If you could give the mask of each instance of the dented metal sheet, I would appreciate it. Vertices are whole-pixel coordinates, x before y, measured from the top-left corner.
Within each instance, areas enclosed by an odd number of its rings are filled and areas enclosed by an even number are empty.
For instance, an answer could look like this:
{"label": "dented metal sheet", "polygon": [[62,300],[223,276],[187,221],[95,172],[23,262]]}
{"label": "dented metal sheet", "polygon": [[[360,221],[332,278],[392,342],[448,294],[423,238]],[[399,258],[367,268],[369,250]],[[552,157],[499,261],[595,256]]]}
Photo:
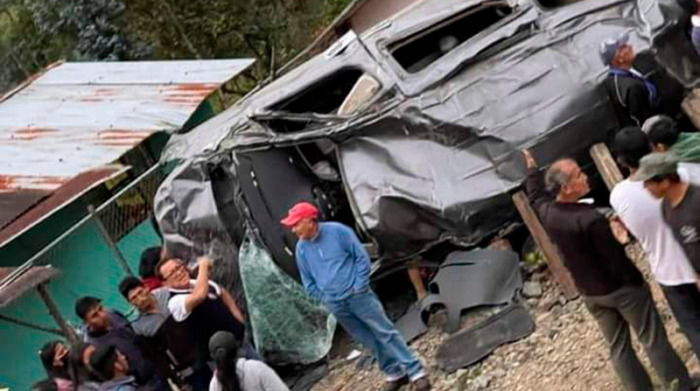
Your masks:
{"label": "dented metal sheet", "polygon": [[49,68],[46,72],[0,100],[0,191],[18,189],[53,190],[81,172],[116,161],[119,157],[155,132],[174,132],[180,129],[196,109],[215,89],[252,65],[253,59],[231,60],[92,63],[63,63]]}
{"label": "dented metal sheet", "polygon": [[[344,221],[378,243],[382,258],[404,260],[442,240],[469,247],[500,231],[517,217],[508,194],[519,186],[526,173],[519,151],[530,147],[544,165],[564,155],[590,161],[587,151],[592,143],[603,141],[619,128],[619,121],[602,84],[607,72],[597,53],[601,41],[625,32],[636,51],[655,59],[661,68],[687,87],[700,81],[700,58],[690,47],[686,29],[691,13],[675,0],[492,1],[424,0],[359,36],[348,36],[341,46],[308,61],[187,134],[171,138],[164,159],[191,158],[201,161],[200,168],[216,156],[228,156],[235,160],[253,150],[307,150],[320,143],[335,145],[336,154],[323,147],[302,155],[301,162],[310,158],[336,163],[355,221]],[[417,42],[459,20],[469,21],[445,34],[458,34],[483,20],[468,18],[483,11],[495,21],[441,54],[426,51],[426,65],[414,69],[391,48]],[[321,93],[345,88],[335,81],[350,69],[375,79],[381,87],[354,112],[340,114],[308,91]],[[433,43],[415,47],[415,52],[438,46],[438,35]],[[263,224],[249,215],[246,222],[256,227]],[[299,172],[314,172],[315,160]],[[241,210],[249,208],[243,196]],[[272,253],[284,251],[284,247],[270,249]]]}
{"label": "dented metal sheet", "polygon": [[481,360],[491,354],[495,349],[504,344],[511,343],[526,337],[535,331],[535,324],[527,309],[519,302],[514,302],[499,312],[483,321],[471,329],[463,329],[448,337],[438,348],[436,355],[437,367],[449,373],[467,367]]}

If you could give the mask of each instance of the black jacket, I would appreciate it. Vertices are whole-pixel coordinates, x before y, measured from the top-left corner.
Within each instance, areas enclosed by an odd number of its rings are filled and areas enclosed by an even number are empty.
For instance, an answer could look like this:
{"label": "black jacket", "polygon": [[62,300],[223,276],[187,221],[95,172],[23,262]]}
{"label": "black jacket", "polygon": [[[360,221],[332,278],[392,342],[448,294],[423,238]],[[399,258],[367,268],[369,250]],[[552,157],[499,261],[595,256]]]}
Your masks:
{"label": "black jacket", "polygon": [[633,77],[615,74],[609,74],[604,83],[607,92],[614,105],[617,116],[620,122],[621,127],[630,126],[642,126],[645,120],[657,113],[652,107],[648,90],[643,81]]}
{"label": "black jacket", "polygon": [[642,126],[645,120],[656,114],[665,114],[679,121],[686,126],[688,121],[682,110],[681,105],[685,95],[685,88],[662,67],[649,52],[640,52],[635,58],[633,67],[649,82],[654,85],[656,98],[653,104],[650,100],[649,91],[642,80],[634,77],[609,74],[604,83],[607,92],[614,105],[621,127],[628,126]]}
{"label": "black jacket", "polygon": [[609,294],[625,286],[640,286],[644,281],[640,272],[626,255],[624,248],[614,237],[606,217],[599,212],[595,206],[578,203],[558,203],[544,192],[541,173],[536,169],[530,171],[526,183],[526,189],[533,207],[539,216],[545,229],[564,257],[564,262],[581,294],[588,296],[596,296]]}

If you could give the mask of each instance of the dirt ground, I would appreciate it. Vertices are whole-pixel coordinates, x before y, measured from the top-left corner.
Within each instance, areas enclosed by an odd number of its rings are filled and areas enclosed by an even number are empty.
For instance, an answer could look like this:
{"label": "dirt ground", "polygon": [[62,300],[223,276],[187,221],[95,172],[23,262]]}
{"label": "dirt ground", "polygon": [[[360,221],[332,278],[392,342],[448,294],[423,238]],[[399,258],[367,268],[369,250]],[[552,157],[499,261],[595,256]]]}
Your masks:
{"label": "dirt ground", "polygon": [[[531,314],[536,324],[536,330],[530,336],[514,343],[502,346],[481,362],[470,367],[448,374],[436,368],[434,357],[438,348],[447,335],[434,327],[411,344],[429,370],[434,390],[576,391],[606,390],[615,391],[622,390],[608,357],[608,350],[595,322],[579,299],[567,302],[558,292],[545,270],[527,277],[543,288],[541,297],[527,299]],[[359,348],[344,335],[345,340],[342,349],[334,349],[328,375],[313,387],[313,391],[359,391],[381,389],[383,379],[375,364],[366,369],[358,369],[355,360],[346,360],[347,352],[353,348]],[[700,364],[693,354],[687,341],[680,331],[657,284],[649,278],[647,262],[638,247],[632,246],[627,251],[647,277],[671,342],[687,364],[692,376],[700,374]],[[637,351],[656,382],[659,380],[650,368],[648,358],[635,340]]]}

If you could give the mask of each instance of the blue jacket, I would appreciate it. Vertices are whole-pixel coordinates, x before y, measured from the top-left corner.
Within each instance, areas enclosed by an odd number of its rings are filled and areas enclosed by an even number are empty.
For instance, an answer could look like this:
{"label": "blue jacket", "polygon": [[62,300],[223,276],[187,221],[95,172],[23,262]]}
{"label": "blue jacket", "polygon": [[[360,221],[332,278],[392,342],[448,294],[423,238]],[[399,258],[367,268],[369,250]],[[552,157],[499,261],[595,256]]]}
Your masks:
{"label": "blue jacket", "polygon": [[296,246],[296,261],[306,291],[314,298],[324,302],[342,300],[354,293],[365,291],[369,288],[369,277],[371,268],[369,256],[352,229],[342,224],[334,222],[321,222],[319,226],[319,234],[311,240],[299,240]]}

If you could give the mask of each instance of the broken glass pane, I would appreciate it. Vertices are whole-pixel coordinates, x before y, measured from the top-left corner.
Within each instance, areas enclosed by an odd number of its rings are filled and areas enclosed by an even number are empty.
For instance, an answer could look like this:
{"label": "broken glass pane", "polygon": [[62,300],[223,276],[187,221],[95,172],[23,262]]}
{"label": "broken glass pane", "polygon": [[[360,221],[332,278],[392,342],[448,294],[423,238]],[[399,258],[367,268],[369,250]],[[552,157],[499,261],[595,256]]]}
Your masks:
{"label": "broken glass pane", "polygon": [[239,252],[239,267],[247,299],[249,320],[253,331],[253,337],[258,351],[268,362],[278,365],[295,363],[306,364],[320,360],[330,351],[336,322],[321,303],[313,300],[305,293],[303,287],[278,267],[265,249],[255,243],[249,232]]}

